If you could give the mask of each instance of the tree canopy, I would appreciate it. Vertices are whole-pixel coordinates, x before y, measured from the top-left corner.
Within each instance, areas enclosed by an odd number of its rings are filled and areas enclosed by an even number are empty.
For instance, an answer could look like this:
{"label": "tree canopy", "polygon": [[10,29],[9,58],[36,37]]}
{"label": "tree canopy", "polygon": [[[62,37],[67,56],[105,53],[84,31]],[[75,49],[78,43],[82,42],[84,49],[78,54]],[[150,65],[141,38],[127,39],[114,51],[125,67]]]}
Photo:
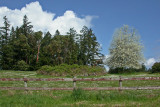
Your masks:
{"label": "tree canopy", "polygon": [[124,25],[124,26],[116,30],[114,34],[113,35],[113,39],[110,46],[109,50],[110,54],[110,56],[107,60],[106,63],[109,67],[114,69],[115,68],[134,68],[139,69],[144,61],[143,53],[142,48],[143,50],[143,46],[140,40],[140,37],[137,32],[136,29],[132,28],[127,25]]}
{"label": "tree canopy", "polygon": [[61,34],[57,29],[54,35],[50,34],[50,32],[44,33],[41,31],[34,32],[32,24],[29,20],[26,15],[25,15],[23,19],[23,24],[19,27],[14,28],[13,26],[10,30],[10,24],[6,16],[4,18],[4,26],[0,27],[0,65],[2,69],[18,69],[17,65],[25,65],[28,71],[29,70],[35,70],[44,65],[49,65],[54,66],[59,65],[64,63],[70,65],[74,64],[85,65],[98,65],[98,64],[95,59],[95,55],[98,56],[102,55],[100,52],[99,44],[97,41],[95,34],[94,34],[92,29],[90,29],[85,26],[82,28],[81,33],[78,34],[76,30],[74,28],[70,28],[68,32],[64,35],[61,35]]}

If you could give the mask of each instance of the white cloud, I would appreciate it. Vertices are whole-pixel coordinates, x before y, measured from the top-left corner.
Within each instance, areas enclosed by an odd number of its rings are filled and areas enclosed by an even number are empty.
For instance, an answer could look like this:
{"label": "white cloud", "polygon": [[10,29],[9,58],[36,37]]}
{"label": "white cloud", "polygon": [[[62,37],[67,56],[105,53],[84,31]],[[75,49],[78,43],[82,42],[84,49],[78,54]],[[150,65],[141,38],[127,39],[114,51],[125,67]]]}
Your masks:
{"label": "white cloud", "polygon": [[[110,55],[105,55],[104,59],[103,60],[104,64],[106,64],[107,57],[108,59],[110,57]],[[109,67],[106,65],[104,65],[105,68],[107,72],[109,71]]]}
{"label": "white cloud", "polygon": [[[91,22],[93,18],[93,16],[86,16],[82,18],[79,18],[73,11],[69,10],[66,11],[63,15],[56,18],[55,17],[56,14],[51,12],[43,11],[42,7],[41,6],[38,1],[37,1],[26,5],[26,6],[19,10],[20,9],[16,9],[12,10],[6,7],[0,7],[0,17],[0,22],[3,22],[3,16],[6,16],[7,16],[8,20],[9,20],[11,25],[15,27],[17,26],[21,26],[23,22],[23,16],[26,15],[31,23],[34,27],[33,31],[34,30],[37,31],[41,30],[41,31],[45,32],[49,30],[53,35],[57,29],[59,30],[61,34],[66,34],[66,32],[68,32],[69,28],[72,28],[73,26],[78,33],[82,28],[84,25],[88,27],[92,27]],[[0,23],[0,26],[3,26],[3,23]]]}
{"label": "white cloud", "polygon": [[145,64],[147,68],[148,66],[148,68],[152,67],[152,65],[157,61],[153,58],[149,58],[146,62]]}
{"label": "white cloud", "polygon": [[105,68],[107,72],[109,71],[109,67],[106,65],[104,65]]}

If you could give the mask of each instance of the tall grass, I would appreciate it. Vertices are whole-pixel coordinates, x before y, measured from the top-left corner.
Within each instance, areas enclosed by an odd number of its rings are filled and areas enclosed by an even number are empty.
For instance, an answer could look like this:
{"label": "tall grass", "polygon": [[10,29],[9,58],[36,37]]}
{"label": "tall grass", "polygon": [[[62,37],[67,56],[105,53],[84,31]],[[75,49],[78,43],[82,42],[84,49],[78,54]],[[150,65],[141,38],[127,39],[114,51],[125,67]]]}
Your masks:
{"label": "tall grass", "polygon": [[82,89],[78,88],[79,89],[74,89],[70,97],[72,97],[70,98],[74,100],[74,101],[87,100],[87,95],[86,94]]}
{"label": "tall grass", "polygon": [[76,89],[72,91],[26,91],[28,92],[22,91],[10,91],[12,90],[4,91],[0,91],[0,107],[45,107],[53,107],[51,106],[57,107],[61,107],[68,106],[66,107],[75,106],[101,106],[117,106],[118,103],[118,106],[137,106],[137,104],[140,106],[150,106],[159,107],[160,105],[160,95],[159,90],[148,90],[130,91],[132,90],[126,91],[120,91],[122,92],[116,91],[84,91],[80,89]]}
{"label": "tall grass", "polygon": [[[0,107],[74,107],[78,106],[91,107],[106,106],[110,107],[111,106],[115,107],[122,106],[135,106],[156,107],[160,107],[160,90],[125,90],[120,92],[118,91],[86,91],[79,89],[75,89],[77,90],[69,91],[32,91],[8,90],[4,91],[0,90]],[[28,78],[51,78],[52,76],[41,75],[37,75],[36,72],[14,71],[0,71],[0,78],[22,78],[28,74]],[[74,83],[70,82],[64,82],[58,81],[60,82],[38,81],[40,82],[34,81],[29,81],[28,83],[28,87],[72,87]],[[81,88],[84,87],[114,87],[118,86],[118,81],[91,81],[87,81],[85,82],[77,82],[76,86]],[[154,80],[150,81],[145,80],[147,81],[123,81],[123,86],[125,87],[150,86],[160,86],[160,84],[159,80]],[[15,81],[1,81],[0,83],[0,87],[24,87],[24,83],[23,81],[19,82]],[[146,77],[155,76],[160,76],[159,74],[138,73],[135,75],[121,75],[124,77],[133,77],[148,76]],[[108,74],[104,76],[102,77],[119,77],[119,75],[117,74]]]}

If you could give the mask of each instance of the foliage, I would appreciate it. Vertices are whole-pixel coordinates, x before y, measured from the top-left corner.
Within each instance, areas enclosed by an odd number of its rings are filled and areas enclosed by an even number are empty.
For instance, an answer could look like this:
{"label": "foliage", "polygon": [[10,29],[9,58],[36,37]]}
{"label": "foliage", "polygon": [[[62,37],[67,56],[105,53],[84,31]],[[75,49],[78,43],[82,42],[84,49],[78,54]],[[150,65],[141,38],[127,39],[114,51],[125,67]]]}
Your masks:
{"label": "foliage", "polygon": [[122,68],[124,67],[118,68],[113,68],[115,69],[111,68],[109,69],[109,73],[114,74],[128,73],[131,74],[137,72],[147,72],[147,69],[145,65],[143,64],[141,65],[142,67],[138,69],[134,68]]}
{"label": "foliage", "polygon": [[144,59],[142,51],[143,46],[142,45],[140,42],[139,37],[135,29],[128,27],[130,26],[125,25],[124,26],[115,31],[114,36],[113,34],[113,39],[110,46],[109,50],[110,52],[110,56],[107,60],[106,64],[112,69],[119,68],[133,68],[137,69],[141,68],[141,63],[143,63]]}
{"label": "foliage", "polygon": [[128,68],[114,68],[116,69],[111,69],[110,68],[109,73],[113,74],[117,74],[128,73],[132,73],[140,71],[138,70],[140,69]]}
{"label": "foliage", "polygon": [[139,70],[140,72],[144,72],[148,71],[145,65],[143,63],[142,66]]}
{"label": "foliage", "polygon": [[39,69],[37,73],[40,74],[47,75],[62,76],[84,76],[99,75],[104,75],[105,73],[105,72],[104,68],[97,66],[92,66],[94,67],[90,66],[81,65],[73,64],[74,65],[60,64],[62,65],[51,67],[53,66],[49,66],[47,65],[43,66]]}
{"label": "foliage", "polygon": [[[14,28],[13,26],[10,30],[10,24],[6,16],[4,18],[4,26],[0,27],[0,65],[3,70],[10,69],[10,70],[14,68],[14,67],[18,62],[19,61],[24,60],[29,66],[29,70],[36,70],[42,66],[46,65],[53,66],[59,65],[65,63],[69,65],[79,64],[80,65],[94,65],[98,66],[99,64],[95,58],[95,56],[101,56],[103,55],[99,52],[100,50],[99,44],[97,41],[96,37],[93,32],[92,29],[90,29],[84,26],[82,29],[80,34],[77,34],[76,30],[74,28],[70,28],[68,32],[64,35],[61,35],[61,34],[57,29],[54,35],[50,34],[50,32],[48,32],[44,34],[40,31],[35,32],[33,31],[33,27],[26,14],[23,18],[23,24],[19,27]],[[41,36],[44,35],[44,37]]]}
{"label": "foliage", "polygon": [[21,60],[22,61],[18,61],[17,64],[16,66],[15,64],[15,70],[26,71],[29,69],[29,65],[28,64],[27,65],[25,61]]}
{"label": "foliage", "polygon": [[96,37],[93,32],[92,29],[88,29],[85,25],[80,32],[83,34],[79,35],[79,39],[78,43],[80,44],[79,49],[80,49],[79,54],[80,52],[79,56],[79,60],[82,62],[78,62],[83,64],[86,65],[86,64],[95,65],[96,63],[95,56],[103,56],[103,55],[99,53],[100,49],[100,46],[96,39]]}
{"label": "foliage", "polygon": [[45,65],[40,68],[38,73],[45,74],[50,74],[50,72],[52,72],[54,70],[52,66]]}
{"label": "foliage", "polygon": [[152,73],[152,68],[149,68],[147,71],[151,73]]}
{"label": "foliage", "polygon": [[9,30],[10,24],[6,16],[3,17],[4,21],[4,26],[2,27],[0,27],[0,31],[2,34],[1,38],[1,42],[2,48],[4,44],[5,45],[8,43],[9,39],[9,34],[10,28]]}
{"label": "foliage", "polygon": [[152,69],[152,73],[160,72],[160,62],[157,62],[153,64]]}
{"label": "foliage", "polygon": [[0,64],[2,69],[8,69],[12,68],[12,64],[13,58],[12,59],[13,54],[12,47],[9,43],[9,34],[10,28],[9,30],[10,24],[6,16],[3,17],[4,21],[4,26],[2,27],[0,27],[0,35],[1,33],[0,37],[1,35],[0,40]]}

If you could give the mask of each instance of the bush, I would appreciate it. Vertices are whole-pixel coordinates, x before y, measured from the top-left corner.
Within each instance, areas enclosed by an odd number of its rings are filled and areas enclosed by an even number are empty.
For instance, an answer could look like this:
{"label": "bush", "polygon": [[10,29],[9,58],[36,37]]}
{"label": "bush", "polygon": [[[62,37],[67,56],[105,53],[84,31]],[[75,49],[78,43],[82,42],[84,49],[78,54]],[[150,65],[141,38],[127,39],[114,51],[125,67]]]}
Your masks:
{"label": "bush", "polygon": [[92,66],[81,65],[73,64],[74,65],[60,64],[62,65],[51,67],[53,66],[49,66],[47,65],[43,66],[39,69],[37,73],[40,74],[48,75],[59,76],[84,76],[99,75],[104,75],[105,71],[105,69],[101,67],[97,66],[92,67]]}
{"label": "bush", "polygon": [[142,67],[138,69],[132,68],[110,68],[109,71],[110,74],[117,74],[126,73],[129,74],[127,73],[131,74],[129,73],[142,72],[147,72],[148,71],[145,65],[142,65]]}
{"label": "bush", "polygon": [[136,71],[136,69],[128,68],[113,68],[115,69],[111,68],[109,69],[109,73],[114,74],[128,73],[132,73]]}
{"label": "bush", "polygon": [[15,64],[15,70],[26,71],[29,69],[29,66],[25,61],[21,60],[22,61],[18,61],[17,64],[16,66]]}
{"label": "bush", "polygon": [[141,68],[137,69],[133,68],[126,68],[120,67],[122,68],[119,67],[115,68],[111,68],[109,69],[109,73],[114,74],[128,73],[141,72],[147,72],[148,71],[145,65],[143,64],[142,63]]}
{"label": "bush", "polygon": [[154,65],[152,67],[152,73],[160,72],[160,62],[158,62],[154,63]]}
{"label": "bush", "polygon": [[39,69],[39,73],[44,74],[49,74],[54,70],[52,66],[45,65],[43,66]]}

